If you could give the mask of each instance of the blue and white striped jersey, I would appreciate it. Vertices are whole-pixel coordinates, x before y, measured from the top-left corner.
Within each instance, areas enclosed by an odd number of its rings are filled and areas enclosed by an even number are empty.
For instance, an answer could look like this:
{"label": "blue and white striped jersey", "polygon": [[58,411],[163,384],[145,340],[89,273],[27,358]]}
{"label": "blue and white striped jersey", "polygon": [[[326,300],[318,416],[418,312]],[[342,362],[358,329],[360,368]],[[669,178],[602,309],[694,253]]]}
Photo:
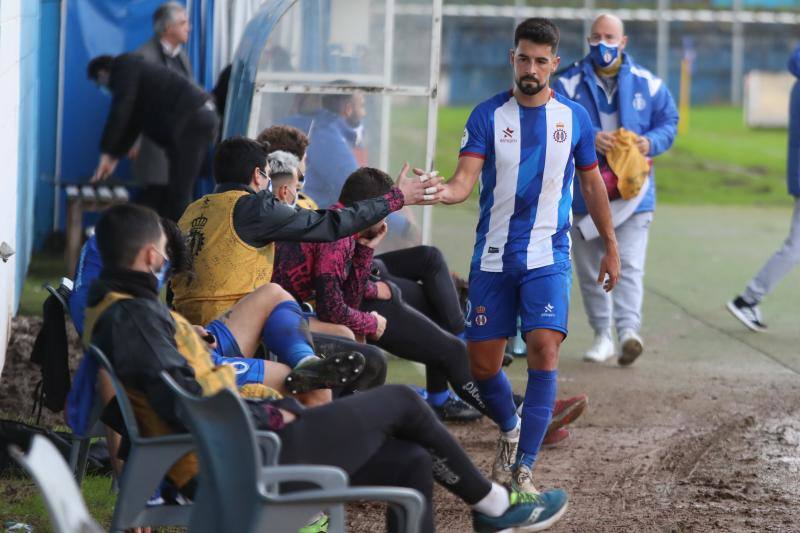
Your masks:
{"label": "blue and white striped jersey", "polygon": [[462,140],[460,155],[485,159],[480,182],[480,209],[472,267],[489,272],[506,272],[533,269],[568,260],[570,248],[569,229],[571,225],[572,187],[575,169],[588,170],[597,165],[594,143],[594,131],[585,108],[553,92],[547,104],[537,107],[526,107],[518,104],[511,91],[505,91],[479,104],[470,114]]}

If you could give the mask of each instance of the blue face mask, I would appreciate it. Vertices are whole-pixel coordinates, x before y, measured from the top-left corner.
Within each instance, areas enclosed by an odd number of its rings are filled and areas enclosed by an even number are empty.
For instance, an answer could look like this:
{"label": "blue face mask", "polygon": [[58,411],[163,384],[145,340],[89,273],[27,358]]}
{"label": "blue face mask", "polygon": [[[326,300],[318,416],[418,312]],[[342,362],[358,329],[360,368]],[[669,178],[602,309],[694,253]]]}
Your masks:
{"label": "blue face mask", "polygon": [[599,67],[602,68],[608,67],[616,61],[619,55],[619,48],[617,44],[612,45],[601,41],[600,43],[590,46],[590,56],[594,64]]}
{"label": "blue face mask", "polygon": [[170,267],[170,261],[166,260],[158,271],[151,271],[152,275],[156,276],[157,282],[157,290],[160,292],[165,285],[168,280],[168,274]]}
{"label": "blue face mask", "polygon": [[112,97],[113,95],[109,88],[110,87],[108,87],[104,85],[100,85],[99,88],[102,94],[106,95],[104,96]]}

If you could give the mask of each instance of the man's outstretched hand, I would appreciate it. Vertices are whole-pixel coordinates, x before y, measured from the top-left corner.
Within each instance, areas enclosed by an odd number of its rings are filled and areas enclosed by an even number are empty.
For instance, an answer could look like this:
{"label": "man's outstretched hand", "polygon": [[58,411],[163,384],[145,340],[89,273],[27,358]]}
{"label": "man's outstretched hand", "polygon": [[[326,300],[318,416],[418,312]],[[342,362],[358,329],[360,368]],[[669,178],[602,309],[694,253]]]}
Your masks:
{"label": "man's outstretched hand", "polygon": [[396,186],[403,192],[405,205],[431,204],[436,203],[440,200],[439,193],[443,190],[442,179],[436,172],[429,173],[417,168],[413,169],[413,176],[408,176],[408,172],[410,168],[409,164],[405,162],[396,181]]}

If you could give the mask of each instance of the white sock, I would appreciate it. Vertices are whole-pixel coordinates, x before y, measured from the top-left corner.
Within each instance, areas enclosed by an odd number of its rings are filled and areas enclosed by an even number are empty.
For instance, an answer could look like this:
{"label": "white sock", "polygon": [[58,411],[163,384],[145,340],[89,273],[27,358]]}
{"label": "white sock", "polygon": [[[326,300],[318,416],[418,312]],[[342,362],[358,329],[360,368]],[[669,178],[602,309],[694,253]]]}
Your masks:
{"label": "white sock", "polygon": [[310,355],[305,357],[299,361],[295,368],[298,368],[310,362],[312,362],[320,359],[318,356],[314,355]]}
{"label": "white sock", "polygon": [[510,503],[509,494],[506,488],[496,483],[492,482],[492,487],[489,493],[472,507],[476,511],[492,517],[498,517],[508,510]]}
{"label": "white sock", "polygon": [[519,416],[515,427],[511,430],[506,432],[501,431],[501,435],[506,439],[515,439],[519,437],[519,433],[521,428],[521,419]]}

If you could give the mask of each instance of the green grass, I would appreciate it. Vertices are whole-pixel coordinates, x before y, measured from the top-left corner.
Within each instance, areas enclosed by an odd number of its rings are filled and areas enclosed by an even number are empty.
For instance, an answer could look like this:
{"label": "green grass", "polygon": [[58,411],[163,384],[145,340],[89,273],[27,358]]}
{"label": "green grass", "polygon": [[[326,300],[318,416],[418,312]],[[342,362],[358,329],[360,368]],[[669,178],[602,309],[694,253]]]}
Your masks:
{"label": "green grass", "polygon": [[[711,106],[691,109],[690,128],[686,134],[678,136],[672,149],[655,160],[658,201],[671,204],[696,205],[790,205],[791,200],[786,191],[785,168],[787,134],[786,130],[756,130],[745,127],[741,108]],[[471,108],[467,107],[440,107],[436,159],[436,168],[445,176],[451,176],[455,168],[461,135]]]}
{"label": "green grass", "polygon": [[42,253],[37,253],[32,256],[27,276],[23,288],[18,314],[28,316],[40,316],[42,312],[42,304],[49,293],[41,286],[47,282],[57,287],[61,278],[67,275],[67,270],[62,256]]}
{"label": "green grass", "polygon": [[[47,532],[52,531],[46,509],[37,487],[31,479],[20,472],[19,477],[6,477],[0,478],[0,522],[13,521],[25,523],[33,526],[35,532]],[[107,528],[110,524],[113,512],[115,496],[111,491],[111,477],[87,475],[83,484],[82,489],[90,514],[102,525]]]}

